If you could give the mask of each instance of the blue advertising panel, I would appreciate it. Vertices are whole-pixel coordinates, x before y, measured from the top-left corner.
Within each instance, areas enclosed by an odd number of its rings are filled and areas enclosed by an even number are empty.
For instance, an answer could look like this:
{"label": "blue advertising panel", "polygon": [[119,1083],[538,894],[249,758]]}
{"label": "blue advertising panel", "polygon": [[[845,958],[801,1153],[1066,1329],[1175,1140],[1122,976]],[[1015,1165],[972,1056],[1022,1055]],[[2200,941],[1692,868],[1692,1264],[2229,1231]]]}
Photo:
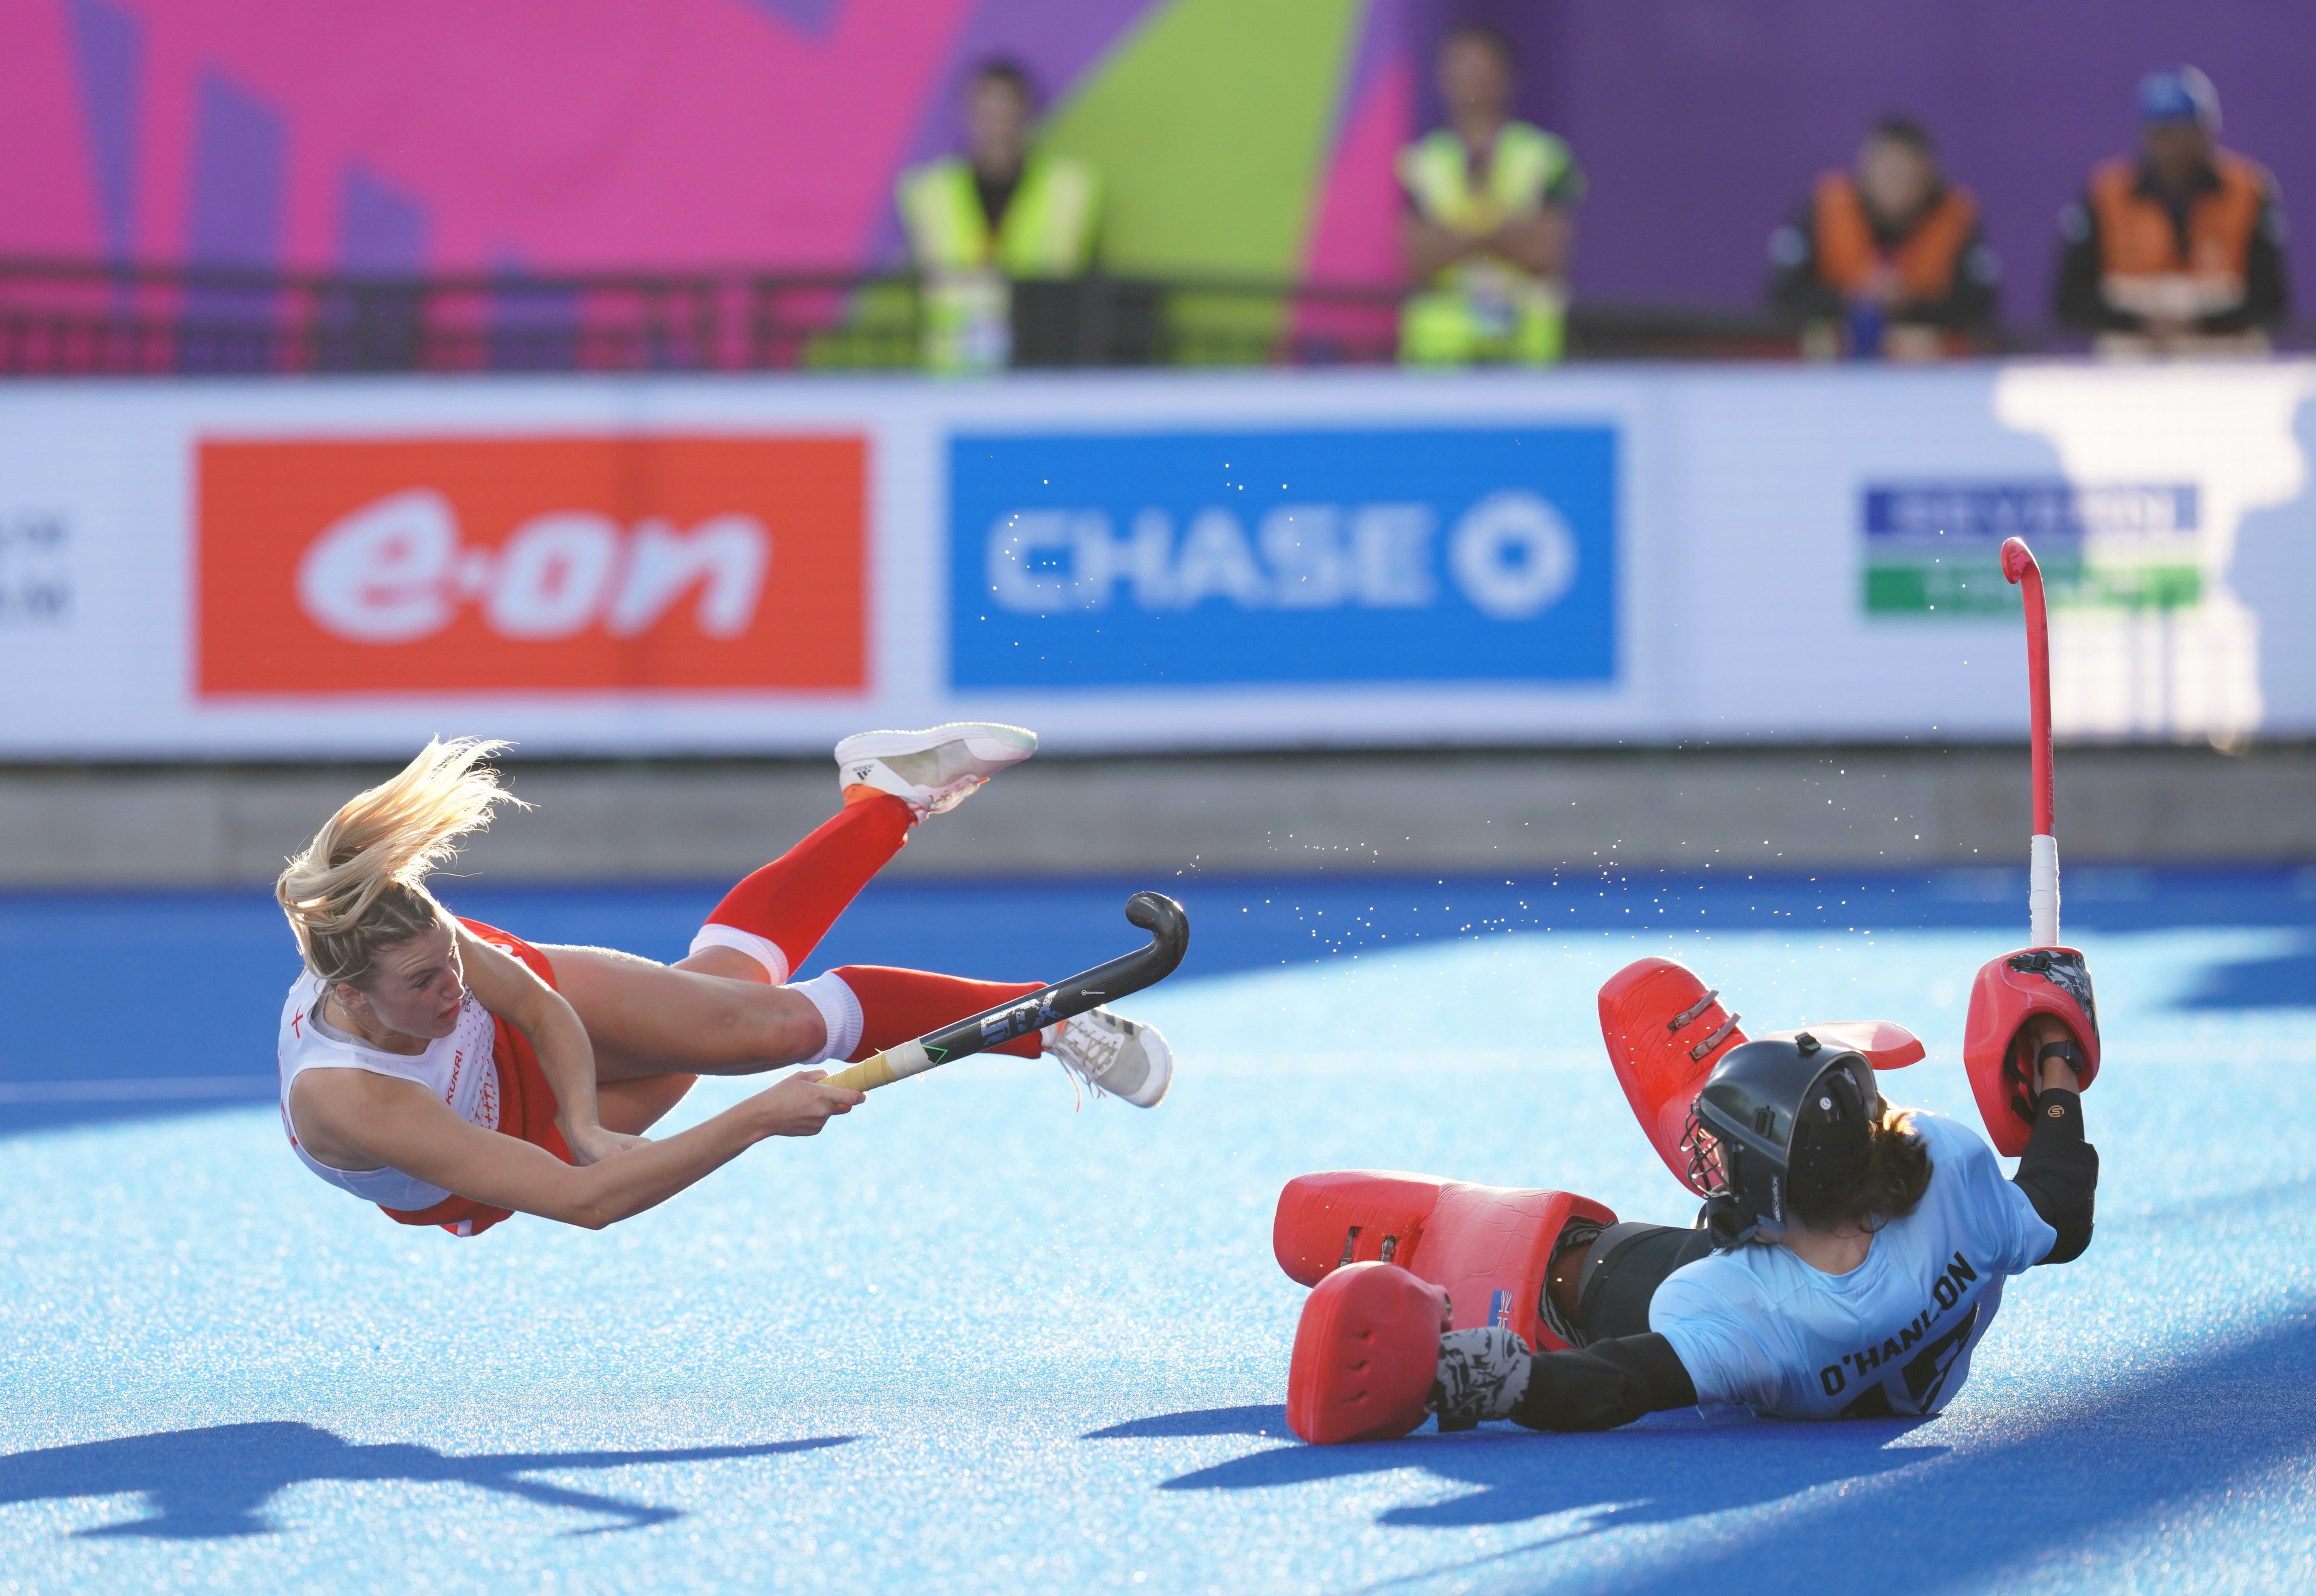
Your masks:
{"label": "blue advertising panel", "polygon": [[1602,684],[1616,678],[1617,433],[1611,426],[953,437],[951,442],[952,676],[956,687],[1058,689],[1208,683],[1497,682]]}

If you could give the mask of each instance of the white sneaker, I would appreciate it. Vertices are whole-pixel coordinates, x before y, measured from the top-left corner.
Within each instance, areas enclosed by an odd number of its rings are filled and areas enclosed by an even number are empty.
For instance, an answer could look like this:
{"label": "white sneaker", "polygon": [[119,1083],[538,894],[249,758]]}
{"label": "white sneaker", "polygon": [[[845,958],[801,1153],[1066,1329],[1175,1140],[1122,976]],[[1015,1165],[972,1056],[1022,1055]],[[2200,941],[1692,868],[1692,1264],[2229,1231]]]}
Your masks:
{"label": "white sneaker", "polygon": [[1144,1109],[1156,1106],[1170,1087],[1172,1071],[1171,1050],[1162,1035],[1153,1027],[1126,1019],[1100,1007],[1048,1027],[1042,1034],[1045,1048],[1100,1095],[1115,1095]]}
{"label": "white sneaker", "polygon": [[903,798],[922,816],[951,810],[999,771],[1030,757],[1038,745],[1036,734],[1024,728],[992,723],[952,723],[919,731],[873,731],[854,735],[840,742],[834,750],[842,789],[863,785]]}

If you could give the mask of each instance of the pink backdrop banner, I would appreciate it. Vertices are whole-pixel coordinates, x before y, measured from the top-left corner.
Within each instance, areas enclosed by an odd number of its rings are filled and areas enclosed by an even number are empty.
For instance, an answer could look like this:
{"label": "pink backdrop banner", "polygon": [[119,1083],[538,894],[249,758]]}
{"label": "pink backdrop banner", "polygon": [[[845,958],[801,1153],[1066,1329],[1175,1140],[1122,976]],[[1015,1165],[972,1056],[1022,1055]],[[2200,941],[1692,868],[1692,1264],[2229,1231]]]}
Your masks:
{"label": "pink backdrop banner", "polygon": [[1023,58],[1054,89],[1066,88],[1153,4],[1153,0],[514,0],[486,6],[416,0],[387,8],[352,0],[24,0],[0,19],[0,139],[39,158],[0,162],[0,253],[159,262],[191,261],[379,272],[852,265],[891,248],[891,183],[902,165],[951,146],[957,136],[956,88],[972,61],[1000,51]]}

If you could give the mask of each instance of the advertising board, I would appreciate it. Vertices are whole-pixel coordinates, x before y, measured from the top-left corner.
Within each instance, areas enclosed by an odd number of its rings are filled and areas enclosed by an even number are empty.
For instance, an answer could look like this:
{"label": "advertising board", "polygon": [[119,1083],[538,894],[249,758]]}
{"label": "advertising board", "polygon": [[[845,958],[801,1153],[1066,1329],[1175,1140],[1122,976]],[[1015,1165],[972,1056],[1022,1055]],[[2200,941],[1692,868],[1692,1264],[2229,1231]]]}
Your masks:
{"label": "advertising board", "polygon": [[952,679],[958,688],[1094,688],[1169,683],[1412,682],[1607,682],[1616,676],[1617,433],[1606,426],[1518,430],[1422,429],[958,436],[949,443]]}
{"label": "advertising board", "polygon": [[2051,602],[2058,608],[2174,609],[2196,602],[2201,590],[2199,494],[2195,483],[2127,483],[2080,487],[2066,481],[1965,481],[1869,483],[1862,492],[1864,606],[1869,615],[1966,617],[2018,612],[2020,594],[2002,575],[2000,549],[2012,535],[2028,539],[2045,576]]}
{"label": "advertising board", "polygon": [[1993,563],[2003,536],[2026,534],[2052,575],[2054,715],[2061,736],[2235,739],[2316,734],[2315,362],[2200,367],[1675,368],[1448,375],[1391,372],[1065,374],[958,384],[904,378],[416,379],[10,385],[0,395],[0,758],[395,758],[438,732],[510,737],[529,755],[814,754],[864,727],[990,718],[1034,726],[1055,753],[1215,748],[2019,738],[2026,724],[2017,601]]}
{"label": "advertising board", "polygon": [[860,688],[865,684],[865,443],[860,438],[604,436],[203,441],[198,450],[197,691],[205,699],[249,694],[311,696],[414,691]]}

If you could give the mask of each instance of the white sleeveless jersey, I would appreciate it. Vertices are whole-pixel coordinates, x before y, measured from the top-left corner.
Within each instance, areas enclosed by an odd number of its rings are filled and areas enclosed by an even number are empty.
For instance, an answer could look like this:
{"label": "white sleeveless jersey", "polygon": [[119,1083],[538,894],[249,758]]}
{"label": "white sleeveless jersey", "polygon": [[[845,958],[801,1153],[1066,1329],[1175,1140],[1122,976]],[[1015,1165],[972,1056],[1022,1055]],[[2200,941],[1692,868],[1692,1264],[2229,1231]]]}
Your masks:
{"label": "white sleeveless jersey", "polygon": [[1934,1163],[1929,1187],[1916,1211],[1878,1232],[1862,1265],[1844,1276],[1822,1273],[1781,1245],[1749,1245],[1688,1263],[1660,1284],[1650,1303],[1649,1327],[1669,1339],[1705,1404],[1743,1403],[1761,1413],[1797,1419],[1932,1414],[1950,1401],[1967,1378],[1971,1358],[1999,1310],[2005,1279],[2041,1262],[2058,1239],[2020,1189],[2003,1176],[1994,1151],[1966,1125],[1919,1111],[1911,1119]]}
{"label": "white sleeveless jersey", "polygon": [[413,1081],[436,1094],[458,1114],[485,1129],[497,1129],[501,1108],[494,1054],[494,1018],[468,994],[453,1032],[413,1057],[369,1048],[355,1039],[326,1033],[316,1021],[324,994],[323,982],[310,971],[303,971],[291,986],[281,1014],[278,1038],[282,1122],[291,1146],[307,1168],[323,1180],[370,1203],[402,1211],[422,1210],[450,1199],[451,1192],[387,1167],[368,1172],[345,1172],[320,1164],[300,1145],[290,1110],[291,1088],[299,1073],[315,1068],[350,1068]]}

